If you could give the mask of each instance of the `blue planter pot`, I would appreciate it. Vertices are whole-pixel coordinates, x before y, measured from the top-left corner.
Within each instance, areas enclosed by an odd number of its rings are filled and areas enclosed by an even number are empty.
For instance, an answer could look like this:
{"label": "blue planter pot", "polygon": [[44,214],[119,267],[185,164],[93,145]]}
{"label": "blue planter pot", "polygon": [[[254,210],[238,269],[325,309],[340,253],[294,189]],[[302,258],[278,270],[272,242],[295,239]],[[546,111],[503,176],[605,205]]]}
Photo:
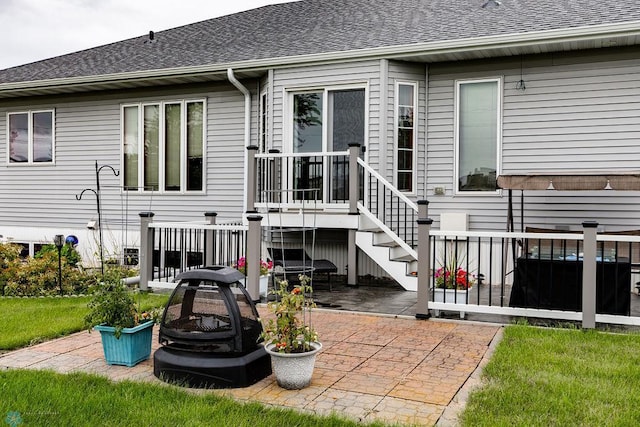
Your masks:
{"label": "blue planter pot", "polygon": [[114,337],[115,328],[110,326],[100,325],[94,327],[95,330],[100,331],[103,347],[104,354],[107,364],[112,365],[122,365],[131,367],[144,360],[148,359],[151,353],[152,331],[154,322],[146,322],[132,328],[123,328],[121,334],[118,339]]}

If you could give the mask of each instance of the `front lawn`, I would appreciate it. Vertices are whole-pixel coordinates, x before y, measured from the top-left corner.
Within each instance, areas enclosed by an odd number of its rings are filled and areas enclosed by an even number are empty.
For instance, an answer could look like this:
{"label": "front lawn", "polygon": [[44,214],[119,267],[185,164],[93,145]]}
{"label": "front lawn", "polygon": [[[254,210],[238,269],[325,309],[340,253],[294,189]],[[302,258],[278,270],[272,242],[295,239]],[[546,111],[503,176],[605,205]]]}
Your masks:
{"label": "front lawn", "polygon": [[[91,297],[85,296],[81,297],[14,298],[0,298],[0,339],[0,351],[10,350],[31,344],[65,335],[82,330],[84,326],[84,317],[88,311],[87,304]],[[140,294],[140,302],[143,309],[164,306],[168,298],[166,295]]]}
{"label": "front lawn", "polygon": [[471,395],[466,409],[462,415],[463,426],[594,426],[617,425],[623,426],[640,425],[640,338],[638,334],[619,334],[571,329],[547,329],[524,326],[512,326],[505,328],[504,337],[483,373],[486,385]]}

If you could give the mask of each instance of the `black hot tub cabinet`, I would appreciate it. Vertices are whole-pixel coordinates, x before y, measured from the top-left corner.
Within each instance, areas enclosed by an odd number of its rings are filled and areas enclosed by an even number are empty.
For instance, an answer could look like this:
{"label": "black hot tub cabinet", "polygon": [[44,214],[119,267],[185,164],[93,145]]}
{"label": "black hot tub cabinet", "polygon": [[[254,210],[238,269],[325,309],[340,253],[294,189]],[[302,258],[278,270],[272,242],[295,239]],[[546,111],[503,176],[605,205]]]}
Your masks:
{"label": "black hot tub cabinet", "polygon": [[231,267],[215,266],[184,272],[176,277],[177,284],[165,308],[159,330],[159,341],[161,346],[154,354],[154,375],[164,381],[195,388],[237,388],[252,385],[271,374],[271,361],[263,346],[257,342],[262,329],[254,303],[240,281],[245,276]]}

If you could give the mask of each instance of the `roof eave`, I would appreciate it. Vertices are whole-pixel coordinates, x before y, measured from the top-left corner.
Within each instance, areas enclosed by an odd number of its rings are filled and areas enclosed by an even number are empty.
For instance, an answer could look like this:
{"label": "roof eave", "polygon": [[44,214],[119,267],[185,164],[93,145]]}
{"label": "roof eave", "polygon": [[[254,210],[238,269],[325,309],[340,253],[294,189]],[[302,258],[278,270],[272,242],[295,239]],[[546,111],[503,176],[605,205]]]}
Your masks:
{"label": "roof eave", "polygon": [[130,82],[152,79],[169,79],[173,77],[225,74],[227,69],[253,71],[295,65],[304,65],[323,62],[352,61],[377,58],[399,59],[419,55],[423,58],[433,57],[464,52],[495,51],[503,49],[514,49],[547,45],[569,45],[578,42],[604,40],[620,37],[640,37],[640,20],[618,24],[605,24],[565,29],[520,33],[441,41],[343,51],[222,63],[189,67],[181,67],[99,75],[19,82],[0,84],[0,94],[8,95],[12,92],[21,92],[27,90],[59,90],[66,88],[91,85]]}

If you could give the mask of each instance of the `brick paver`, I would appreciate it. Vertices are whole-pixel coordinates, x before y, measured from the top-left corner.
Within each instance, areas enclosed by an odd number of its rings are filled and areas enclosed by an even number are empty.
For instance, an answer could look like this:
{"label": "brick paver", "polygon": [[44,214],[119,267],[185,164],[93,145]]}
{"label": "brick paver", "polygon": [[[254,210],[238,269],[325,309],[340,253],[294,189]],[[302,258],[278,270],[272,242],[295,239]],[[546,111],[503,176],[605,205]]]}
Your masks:
{"label": "brick paver", "polygon": [[[281,389],[272,375],[249,387],[238,389],[214,390],[193,390],[197,394],[216,393],[244,401],[257,401],[265,404],[324,414],[335,412],[353,419],[368,422],[376,420],[401,424],[433,426],[439,419],[449,425],[455,421],[455,415],[463,406],[471,384],[477,384],[478,366],[486,362],[486,355],[499,330],[499,326],[456,321],[420,320],[387,316],[366,315],[317,309],[313,315],[313,325],[319,333],[324,348],[318,355],[311,385],[305,389],[293,391]],[[125,379],[161,383],[153,374],[153,358],[131,368],[107,365],[104,360],[99,333],[87,331],[0,355],[0,369],[52,369],[58,372],[86,372],[105,376],[114,381]],[[154,330],[153,350],[158,349],[157,326]],[[268,318],[265,307],[259,307],[261,314]]]}

